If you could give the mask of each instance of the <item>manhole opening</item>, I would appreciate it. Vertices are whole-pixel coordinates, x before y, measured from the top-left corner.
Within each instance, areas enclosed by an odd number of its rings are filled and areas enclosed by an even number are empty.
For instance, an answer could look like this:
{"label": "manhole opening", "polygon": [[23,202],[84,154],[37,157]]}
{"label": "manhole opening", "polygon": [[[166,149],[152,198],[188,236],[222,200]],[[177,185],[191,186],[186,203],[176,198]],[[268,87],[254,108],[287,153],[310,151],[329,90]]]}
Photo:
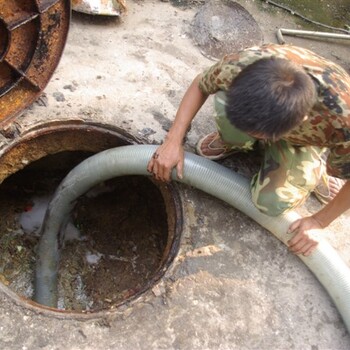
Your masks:
{"label": "manhole opening", "polygon": [[[177,191],[172,185],[159,184],[144,176],[126,176],[114,178],[98,185],[79,198],[71,216],[65,235],[64,245],[61,251],[61,261],[59,270],[58,309],[74,313],[110,310],[141,294],[151,287],[161,278],[177,252],[179,238],[180,206]],[[21,297],[31,299],[34,291],[34,276],[36,260],[36,250],[40,234],[40,227],[46,207],[55,190],[68,171],[92,153],[80,151],[65,151],[43,157],[6,178],[0,187],[0,275],[1,283]]]}

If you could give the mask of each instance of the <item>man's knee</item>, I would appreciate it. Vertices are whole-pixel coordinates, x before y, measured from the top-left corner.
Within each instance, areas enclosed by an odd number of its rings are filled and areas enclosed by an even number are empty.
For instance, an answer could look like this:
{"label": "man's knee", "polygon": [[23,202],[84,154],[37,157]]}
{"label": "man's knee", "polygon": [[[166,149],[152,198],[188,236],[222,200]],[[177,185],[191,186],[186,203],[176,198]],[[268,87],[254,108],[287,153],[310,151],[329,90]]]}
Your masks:
{"label": "man's knee", "polygon": [[276,193],[267,193],[252,191],[252,199],[255,206],[262,212],[267,215],[272,216],[278,216],[285,213],[290,210],[294,209],[300,205],[305,201],[306,197],[301,195],[296,197],[290,196],[285,196],[281,197]]}

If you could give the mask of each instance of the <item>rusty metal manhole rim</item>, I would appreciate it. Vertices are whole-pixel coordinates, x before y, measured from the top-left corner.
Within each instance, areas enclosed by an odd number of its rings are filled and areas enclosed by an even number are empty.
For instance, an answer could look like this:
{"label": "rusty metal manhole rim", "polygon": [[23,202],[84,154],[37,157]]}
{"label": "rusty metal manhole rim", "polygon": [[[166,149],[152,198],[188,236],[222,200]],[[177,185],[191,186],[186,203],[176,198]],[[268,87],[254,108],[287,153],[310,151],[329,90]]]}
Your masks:
{"label": "rusty metal manhole rim", "polygon": [[[109,309],[94,311],[90,311],[62,310],[54,308],[50,308],[37,303],[30,299],[21,296],[0,281],[0,292],[4,294],[18,305],[35,313],[57,318],[64,318],[81,320],[94,319],[99,319],[109,315],[119,313],[122,307],[131,305],[139,299],[151,292],[151,290],[166,274],[177,255],[180,244],[181,236],[183,228],[183,209],[177,183],[166,184],[166,189],[163,184],[158,185],[153,181],[153,183],[160,191],[165,204],[168,218],[173,213],[174,219],[172,233],[168,221],[168,242],[163,252],[162,260],[161,264],[151,278],[133,295],[115,304]],[[14,142],[8,145],[8,151],[5,146],[0,155],[0,160],[4,155],[13,150],[22,143],[31,140],[35,139],[39,136],[48,135],[56,131],[57,126],[56,123],[46,123],[41,126],[39,125],[30,130],[22,134],[22,139],[17,138]],[[80,123],[76,121],[69,122],[65,121],[64,125],[58,128],[58,132],[63,132],[70,130],[78,131],[81,129],[85,130],[95,128],[95,130],[105,130],[113,133],[114,137],[119,137],[126,142],[135,141],[131,135],[121,135],[118,128],[112,126],[110,130],[107,125],[103,125],[99,123]],[[8,175],[9,177],[22,169],[18,169],[13,173]],[[51,127],[55,124],[55,128]],[[171,213],[167,212],[171,209]]]}

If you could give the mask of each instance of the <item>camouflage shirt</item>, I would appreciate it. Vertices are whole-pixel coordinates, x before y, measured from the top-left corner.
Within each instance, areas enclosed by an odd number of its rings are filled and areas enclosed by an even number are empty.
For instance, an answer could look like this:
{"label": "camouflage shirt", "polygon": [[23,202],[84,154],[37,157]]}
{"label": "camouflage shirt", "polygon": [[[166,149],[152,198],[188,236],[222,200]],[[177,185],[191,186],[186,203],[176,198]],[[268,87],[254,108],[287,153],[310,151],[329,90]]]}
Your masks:
{"label": "camouflage shirt", "polygon": [[205,71],[198,85],[205,94],[213,94],[220,90],[227,91],[233,80],[242,69],[262,58],[274,56],[290,60],[299,65],[311,76],[317,87],[318,99],[312,110],[308,115],[309,118],[282,138],[294,145],[310,145],[329,148],[329,155],[327,161],[327,170],[330,175],[350,180],[350,77],[343,68],[328,60],[306,49],[289,45],[266,44],[260,47],[253,47],[234,54],[228,55]]}

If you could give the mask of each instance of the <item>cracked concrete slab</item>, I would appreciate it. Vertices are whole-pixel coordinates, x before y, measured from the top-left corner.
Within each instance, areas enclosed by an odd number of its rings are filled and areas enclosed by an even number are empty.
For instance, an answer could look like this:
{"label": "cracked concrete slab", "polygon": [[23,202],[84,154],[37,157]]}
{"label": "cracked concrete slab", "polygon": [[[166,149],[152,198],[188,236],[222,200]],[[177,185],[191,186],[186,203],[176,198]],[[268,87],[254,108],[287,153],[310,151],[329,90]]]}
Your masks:
{"label": "cracked concrete slab", "polygon": [[[290,254],[285,246],[250,219],[225,203],[189,186],[179,185],[184,213],[184,226],[179,253],[172,265],[158,284],[139,298],[101,317],[82,320],[47,313],[15,301],[4,290],[0,294],[0,348],[5,349],[102,349],[192,349],[350,349],[350,339],[338,312],[324,289],[298,257]],[[199,7],[178,8],[167,2],[151,0],[143,2],[130,0],[128,13],[122,20],[92,17],[74,14],[68,39],[62,59],[43,96],[43,103],[36,103],[16,121],[20,134],[44,122],[69,120],[96,121],[122,128],[143,143],[160,143],[169,127],[184,92],[195,75],[213,62],[202,55],[190,38],[190,24]],[[260,1],[239,1],[255,18],[263,32],[265,41],[276,42],[275,30],[282,25],[297,28],[292,16],[279,11],[272,13],[262,10]],[[287,38],[289,42],[314,50],[349,69],[349,43],[316,41],[308,39]],[[324,234],[350,267],[350,241],[347,235],[350,217],[344,213]],[[186,150],[193,152],[197,138],[214,128],[210,98],[195,120],[187,137]],[[318,210],[319,204],[311,197],[300,213]],[[5,145],[9,140],[3,137],[0,144]]]}

